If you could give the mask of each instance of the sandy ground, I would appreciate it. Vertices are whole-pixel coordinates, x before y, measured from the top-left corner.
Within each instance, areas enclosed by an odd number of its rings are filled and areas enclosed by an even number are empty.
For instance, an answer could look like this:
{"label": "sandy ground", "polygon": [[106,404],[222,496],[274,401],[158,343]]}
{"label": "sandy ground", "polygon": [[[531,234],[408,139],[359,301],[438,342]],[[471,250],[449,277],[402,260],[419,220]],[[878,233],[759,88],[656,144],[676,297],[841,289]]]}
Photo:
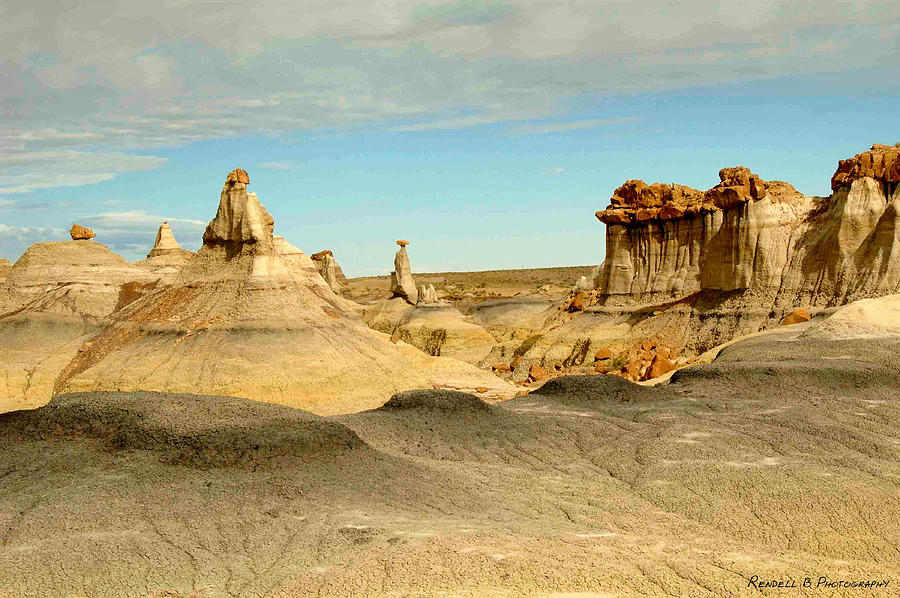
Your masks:
{"label": "sandy ground", "polygon": [[[289,408],[232,398],[152,393],[98,393],[63,395],[41,409],[0,414],[0,596],[819,596],[897,596],[900,585],[900,375],[898,338],[807,342],[788,334],[762,336],[727,346],[711,364],[679,370],[667,385],[646,388],[609,376],[556,378],[533,394],[492,406],[468,394],[432,390],[401,393],[377,410],[325,419]],[[888,587],[860,589],[821,584],[889,580]],[[793,589],[753,588],[752,580],[796,583]]]}
{"label": "sandy ground", "polygon": [[[484,300],[489,298],[510,297],[521,295],[529,295],[564,296],[582,275],[589,277],[594,266],[572,266],[566,267],[466,272],[422,273],[413,273],[417,285],[434,285],[439,292],[458,301],[468,299]],[[350,296],[360,301],[390,298],[390,277],[386,276],[349,278]]]}

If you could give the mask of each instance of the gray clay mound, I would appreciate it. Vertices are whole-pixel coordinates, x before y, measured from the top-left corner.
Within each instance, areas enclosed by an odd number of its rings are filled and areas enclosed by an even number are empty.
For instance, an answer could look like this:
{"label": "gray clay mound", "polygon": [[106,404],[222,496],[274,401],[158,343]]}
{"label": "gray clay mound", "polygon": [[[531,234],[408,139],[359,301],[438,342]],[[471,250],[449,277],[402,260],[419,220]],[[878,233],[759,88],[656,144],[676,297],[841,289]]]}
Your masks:
{"label": "gray clay mound", "polygon": [[244,464],[254,464],[277,458],[299,461],[328,460],[355,451],[358,455],[369,449],[352,431],[337,423],[300,410],[231,397],[160,393],[95,392],[59,395],[48,404],[38,409],[0,414],[0,436],[11,434],[34,440],[77,439],[98,440],[108,451],[139,450],[158,452],[164,462],[197,467],[211,467]]}
{"label": "gray clay mound", "polygon": [[623,402],[643,400],[650,400],[664,394],[656,388],[642,386],[616,376],[580,376],[574,375],[555,378],[547,382],[524,398],[534,395],[559,401],[573,400],[579,402]]}
{"label": "gray clay mound", "polygon": [[427,411],[436,411],[457,416],[474,414],[481,415],[489,415],[494,413],[496,409],[471,394],[457,391],[435,389],[435,390],[422,389],[402,392],[393,395],[389,401],[379,408],[379,411],[390,412],[400,412],[406,410]]}

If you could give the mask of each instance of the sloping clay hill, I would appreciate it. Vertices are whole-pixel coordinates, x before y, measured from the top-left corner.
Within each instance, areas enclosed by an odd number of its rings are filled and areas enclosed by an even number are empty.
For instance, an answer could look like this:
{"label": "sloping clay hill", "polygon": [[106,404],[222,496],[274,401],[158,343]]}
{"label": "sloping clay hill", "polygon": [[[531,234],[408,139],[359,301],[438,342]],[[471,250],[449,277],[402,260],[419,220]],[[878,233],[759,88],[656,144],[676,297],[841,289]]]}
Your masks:
{"label": "sloping clay hill", "polygon": [[[897,395],[899,334],[871,336],[842,325],[840,338],[805,324],[728,346],[712,364],[680,370],[665,387],[643,387],[611,376],[562,377],[523,397],[492,406],[467,393],[427,390],[398,393],[377,410],[322,418],[286,407],[229,397],[152,393],[80,393],[58,396],[43,408],[0,415],[0,596],[497,596],[731,596],[770,595],[749,585],[753,581],[812,579],[813,587],[790,590],[798,596],[896,596],[900,569],[900,400]],[[890,582],[881,588],[816,587],[821,576],[828,582]]]}
{"label": "sloping clay hill", "polygon": [[312,260],[296,247],[273,235],[274,221],[253,192],[248,192],[249,175],[239,168],[230,173],[222,189],[218,211],[204,233],[204,245],[179,272],[176,280],[156,288],[111,315],[108,324],[82,344],[75,356],[56,377],[53,393],[101,390],[146,390],[225,394],[304,408],[322,414],[344,413],[377,406],[386,396],[400,390],[441,386],[481,390],[484,397],[509,398],[516,389],[489,373],[457,360],[430,356],[368,328],[356,312],[357,305],[336,295],[321,276]]}

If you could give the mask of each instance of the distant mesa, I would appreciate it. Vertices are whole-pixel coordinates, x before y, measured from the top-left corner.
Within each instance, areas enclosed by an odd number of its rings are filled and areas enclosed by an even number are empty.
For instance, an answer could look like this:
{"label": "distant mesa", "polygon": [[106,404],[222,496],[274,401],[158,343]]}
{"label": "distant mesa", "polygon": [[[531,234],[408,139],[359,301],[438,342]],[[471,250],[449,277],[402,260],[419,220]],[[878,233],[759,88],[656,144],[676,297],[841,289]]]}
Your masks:
{"label": "distant mesa", "polygon": [[70,230],[70,235],[73,240],[88,240],[92,239],[96,237],[96,235],[92,229],[77,224],[73,224]]}

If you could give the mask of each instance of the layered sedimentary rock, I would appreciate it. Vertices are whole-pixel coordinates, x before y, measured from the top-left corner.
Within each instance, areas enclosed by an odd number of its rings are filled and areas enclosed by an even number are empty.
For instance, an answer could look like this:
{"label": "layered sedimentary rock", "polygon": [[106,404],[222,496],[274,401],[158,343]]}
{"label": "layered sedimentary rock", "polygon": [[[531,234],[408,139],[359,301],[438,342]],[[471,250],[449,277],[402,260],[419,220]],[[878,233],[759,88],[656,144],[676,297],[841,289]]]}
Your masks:
{"label": "layered sedimentary rock", "polygon": [[380,405],[387,393],[413,388],[428,387],[450,380],[462,386],[489,386],[500,395],[512,389],[487,373],[459,361],[428,356],[406,343],[392,343],[388,336],[370,330],[356,313],[356,305],[336,295],[320,275],[311,259],[285,240],[273,236],[273,220],[255,195],[247,191],[247,174],[237,169],[225,181],[216,215],[207,228],[203,246],[180,273],[181,283],[163,287],[120,311],[108,326],[88,340],[56,380],[55,390],[149,390],[236,395],[308,409],[320,413],[350,412]]}
{"label": "layered sedimentary rock", "polygon": [[132,265],[100,243],[80,239],[76,241],[38,243],[31,246],[12,267],[6,280],[0,287],[0,366],[0,411],[38,406],[50,397],[56,375],[75,355],[88,336],[98,330],[114,312],[154,286],[156,277]]}
{"label": "layered sedimentary rock", "polygon": [[4,258],[0,258],[0,284],[4,284],[11,271],[12,266],[8,260]]}
{"label": "layered sedimentary rock", "polygon": [[418,300],[418,290],[414,279],[412,275],[410,262],[406,247],[409,243],[407,240],[398,240],[397,243],[400,247],[395,256],[394,263],[394,271],[391,272],[391,292],[394,297],[401,297],[411,304],[415,305]]}
{"label": "layered sedimentary rock", "polygon": [[615,192],[608,207],[596,215],[606,224],[606,258],[594,280],[596,289],[587,308],[571,313],[560,311],[530,345],[518,348],[524,366],[582,366],[599,347],[608,347],[629,360],[642,353],[645,341],[669,348],[684,361],[735,338],[777,326],[789,314],[805,310],[814,321],[831,308],[861,299],[900,292],[900,187],[897,176],[899,149],[878,145],[850,159],[841,161],[832,180],[833,192],[829,197],[807,197],[785,182],[765,181],[745,167],[727,168],[719,172],[720,183],[706,192],[679,185],[628,181]]}
{"label": "layered sedimentary rock", "polygon": [[145,260],[138,261],[135,265],[161,275],[173,274],[181,270],[194,253],[183,249],[182,249],[175,238],[169,224],[165,220],[159,228],[154,244]]}
{"label": "layered sedimentary rock", "polygon": [[900,247],[898,213],[900,202],[896,178],[899,149],[873,145],[873,149],[841,163],[832,181],[834,192],[827,198],[805,196],[786,183],[764,181],[744,167],[722,169],[719,185],[705,192],[675,185],[646,185],[640,181],[629,181],[616,191],[608,208],[596,214],[607,226],[607,256],[595,283],[602,294],[632,302],[682,297],[701,291],[748,292],[767,296],[772,305],[836,305],[861,297],[891,293],[900,289]]}
{"label": "layered sedimentary rock", "polygon": [[315,263],[319,273],[333,291],[337,293],[342,293],[346,291],[348,282],[339,265],[335,259],[331,250],[322,250],[322,251],[312,254],[311,258]]}

